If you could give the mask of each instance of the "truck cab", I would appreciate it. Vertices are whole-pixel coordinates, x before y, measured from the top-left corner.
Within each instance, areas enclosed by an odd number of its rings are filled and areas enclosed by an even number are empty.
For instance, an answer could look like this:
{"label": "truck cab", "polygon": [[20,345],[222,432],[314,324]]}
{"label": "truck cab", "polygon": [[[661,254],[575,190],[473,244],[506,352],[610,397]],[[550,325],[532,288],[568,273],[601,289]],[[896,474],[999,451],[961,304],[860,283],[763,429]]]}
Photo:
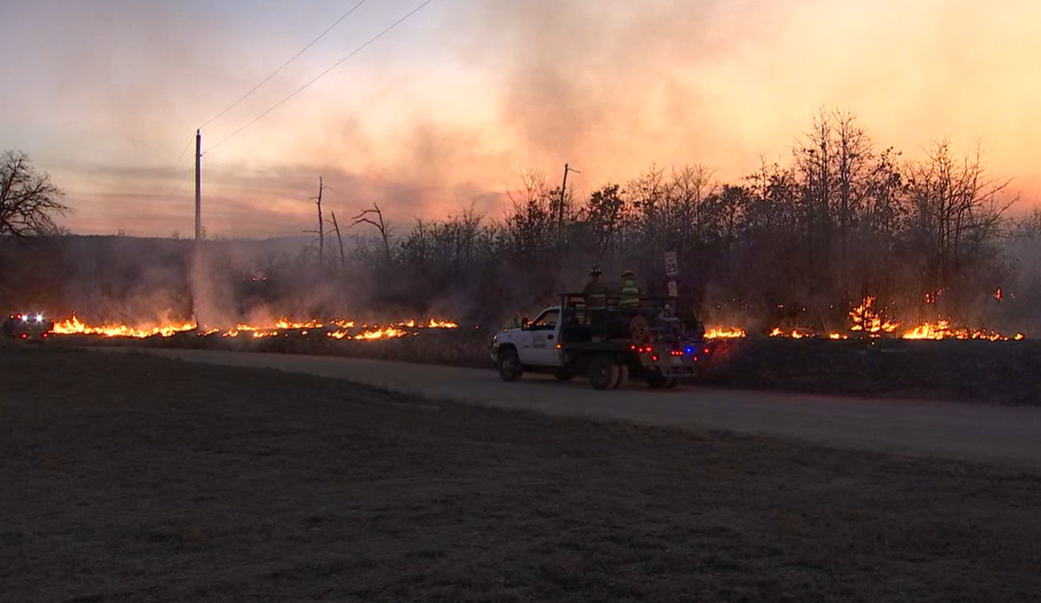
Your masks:
{"label": "truck cab", "polygon": [[499,349],[515,349],[520,363],[534,367],[563,367],[563,352],[558,346],[560,339],[560,319],[561,309],[559,305],[546,308],[536,316],[534,320],[525,320],[521,328],[505,329],[493,337],[493,352]]}
{"label": "truck cab", "polygon": [[636,308],[620,308],[617,296],[609,296],[606,309],[598,312],[587,311],[582,294],[560,294],[560,303],[546,308],[532,320],[525,320],[520,328],[504,329],[492,338],[491,359],[497,363],[501,377],[507,381],[515,381],[526,371],[551,373],[561,380],[568,380],[579,374],[587,374],[594,389],[621,388],[631,376],[645,380],[652,387],[674,387],[679,381],[696,379],[711,351],[697,329],[688,330],[673,313],[671,298],[642,298]]}

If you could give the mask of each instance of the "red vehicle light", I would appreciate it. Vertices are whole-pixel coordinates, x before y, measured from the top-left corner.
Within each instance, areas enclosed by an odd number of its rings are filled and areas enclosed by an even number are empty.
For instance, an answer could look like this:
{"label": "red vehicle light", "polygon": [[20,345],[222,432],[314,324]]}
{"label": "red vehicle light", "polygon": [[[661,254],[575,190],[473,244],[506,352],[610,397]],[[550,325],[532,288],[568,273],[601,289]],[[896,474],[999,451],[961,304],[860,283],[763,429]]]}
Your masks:
{"label": "red vehicle light", "polygon": [[26,339],[28,338],[28,334],[26,333],[21,333],[21,337],[22,339]]}
{"label": "red vehicle light", "polygon": [[652,355],[651,359],[653,360],[651,361],[657,362],[659,359],[657,355]]}

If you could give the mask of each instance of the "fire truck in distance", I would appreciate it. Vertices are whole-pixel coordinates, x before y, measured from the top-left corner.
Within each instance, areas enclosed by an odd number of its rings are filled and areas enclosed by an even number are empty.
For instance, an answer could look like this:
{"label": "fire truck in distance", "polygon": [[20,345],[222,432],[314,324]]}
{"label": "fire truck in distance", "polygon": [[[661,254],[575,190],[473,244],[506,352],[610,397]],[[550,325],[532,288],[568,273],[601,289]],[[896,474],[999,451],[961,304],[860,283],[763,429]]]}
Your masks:
{"label": "fire truck in distance", "polygon": [[638,308],[620,309],[617,296],[609,296],[606,310],[596,313],[587,311],[583,294],[560,294],[560,304],[545,309],[533,320],[524,320],[521,328],[506,329],[493,336],[490,358],[497,363],[501,379],[514,382],[526,371],[552,373],[558,380],[568,380],[577,375],[587,374],[593,389],[623,388],[630,378],[645,380],[652,388],[673,388],[681,381],[696,380],[711,351],[700,325],[685,324],[674,312],[675,299],[642,297]]}
{"label": "fire truck in distance", "polygon": [[41,342],[47,339],[54,328],[53,321],[48,320],[41,314],[23,314],[10,314],[0,328],[0,334],[6,338],[20,340]]}

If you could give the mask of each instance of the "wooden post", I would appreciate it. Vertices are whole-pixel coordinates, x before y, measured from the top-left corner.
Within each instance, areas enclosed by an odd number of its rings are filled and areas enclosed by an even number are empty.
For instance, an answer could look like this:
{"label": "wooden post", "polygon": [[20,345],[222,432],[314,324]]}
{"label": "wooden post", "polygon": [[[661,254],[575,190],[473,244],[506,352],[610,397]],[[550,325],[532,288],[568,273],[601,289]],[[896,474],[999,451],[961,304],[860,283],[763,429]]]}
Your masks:
{"label": "wooden post", "polygon": [[195,183],[195,238],[197,242],[200,240],[201,232],[201,139],[201,130],[197,130],[196,143]]}

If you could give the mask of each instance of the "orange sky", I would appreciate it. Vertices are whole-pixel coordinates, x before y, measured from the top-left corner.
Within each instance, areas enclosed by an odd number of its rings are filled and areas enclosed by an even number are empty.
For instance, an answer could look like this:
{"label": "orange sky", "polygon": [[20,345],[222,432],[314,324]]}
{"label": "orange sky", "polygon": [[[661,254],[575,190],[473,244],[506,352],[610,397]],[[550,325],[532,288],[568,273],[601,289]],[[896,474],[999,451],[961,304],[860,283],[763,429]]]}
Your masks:
{"label": "orange sky", "polygon": [[[417,217],[437,217],[474,203],[494,217],[500,215],[500,196],[525,169],[542,169],[556,185],[566,161],[582,172],[571,180],[579,193],[633,176],[650,165],[707,164],[731,182],[756,166],[760,153],[783,159],[820,105],[854,110],[879,146],[895,146],[912,159],[933,139],[948,135],[959,150],[981,137],[993,174],[1014,177],[1013,187],[1030,207],[1041,188],[1041,171],[1034,162],[1041,82],[1041,3],[916,0],[907,1],[625,0],[438,0],[259,122],[204,157],[204,218],[209,234],[225,236],[295,235],[313,226],[311,203],[319,175],[326,177],[328,207],[343,217],[375,201],[403,228]],[[129,0],[99,0],[88,7],[72,0],[15,0],[0,7],[0,79],[20,84],[4,90],[0,145],[25,151],[64,188],[77,212],[66,223],[76,232],[152,235],[191,234],[193,204],[190,150],[175,168],[178,156],[198,127],[264,78],[343,14],[354,2],[319,0],[290,3],[236,0],[214,6],[200,0],[158,3],[146,9]],[[371,0],[248,100],[203,130],[205,150],[233,132],[416,6],[421,0]]]}

